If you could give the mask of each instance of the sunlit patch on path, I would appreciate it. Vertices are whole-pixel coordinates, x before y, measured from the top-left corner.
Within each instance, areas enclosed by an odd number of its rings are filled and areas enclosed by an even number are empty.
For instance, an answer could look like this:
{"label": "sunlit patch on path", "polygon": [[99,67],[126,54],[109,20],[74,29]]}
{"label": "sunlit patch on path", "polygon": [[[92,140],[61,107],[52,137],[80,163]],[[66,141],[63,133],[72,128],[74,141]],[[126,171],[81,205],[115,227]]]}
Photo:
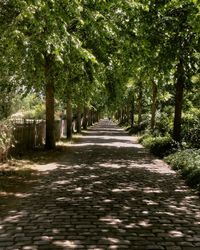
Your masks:
{"label": "sunlit patch on path", "polygon": [[38,170],[46,172],[31,192],[25,193],[21,200],[21,204],[14,209],[8,211],[6,216],[2,217],[0,221],[0,250],[7,250],[27,249],[35,250],[46,249],[50,250],[75,249],[148,249],[179,250],[200,249],[200,200],[177,176],[163,161],[155,159],[142,146],[138,144],[136,138],[130,137],[108,120],[103,120],[88,131],[78,142],[67,147],[67,151],[59,162],[37,166]]}

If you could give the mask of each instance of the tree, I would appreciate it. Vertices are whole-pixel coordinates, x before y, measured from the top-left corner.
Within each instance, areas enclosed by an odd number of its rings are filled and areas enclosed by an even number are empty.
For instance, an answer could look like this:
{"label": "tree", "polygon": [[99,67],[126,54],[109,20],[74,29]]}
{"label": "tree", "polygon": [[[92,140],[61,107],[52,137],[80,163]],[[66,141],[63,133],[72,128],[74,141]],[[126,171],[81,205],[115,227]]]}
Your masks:
{"label": "tree", "polygon": [[[17,15],[12,19],[12,25],[4,33],[1,40],[3,41],[2,50],[6,48],[7,55],[3,52],[3,59],[11,55],[13,68],[11,68],[5,61],[5,66],[7,69],[7,76],[10,74],[15,66],[18,65],[17,70],[12,73],[13,76],[20,75],[20,80],[15,82],[20,87],[26,86],[27,91],[32,88],[42,90],[46,93],[46,149],[52,149],[55,147],[54,132],[54,91],[60,86],[67,83],[63,80],[66,76],[65,70],[69,64],[69,52],[72,47],[82,58],[92,57],[91,53],[82,47],[79,39],[76,35],[76,31],[82,22],[80,14],[82,10],[81,5],[78,1],[52,1],[48,0],[44,2],[39,1],[30,3],[24,1],[18,2],[14,2],[14,7],[18,9]],[[9,44],[8,48],[5,47]]]}
{"label": "tree", "polygon": [[[189,1],[185,0],[180,3],[180,1],[147,1],[143,1],[140,8],[139,15],[138,33],[142,35],[140,43],[142,39],[143,49],[147,55],[147,59],[151,55],[156,58],[160,65],[156,71],[157,76],[163,74],[170,78],[174,77],[175,95],[175,104],[173,138],[179,142],[181,138],[181,118],[183,103],[183,91],[191,80],[191,76],[195,71],[195,55],[198,43],[198,41],[191,23],[191,16],[194,16],[197,11],[196,5]],[[145,60],[142,61],[146,64]],[[152,121],[152,127],[154,122]]]}

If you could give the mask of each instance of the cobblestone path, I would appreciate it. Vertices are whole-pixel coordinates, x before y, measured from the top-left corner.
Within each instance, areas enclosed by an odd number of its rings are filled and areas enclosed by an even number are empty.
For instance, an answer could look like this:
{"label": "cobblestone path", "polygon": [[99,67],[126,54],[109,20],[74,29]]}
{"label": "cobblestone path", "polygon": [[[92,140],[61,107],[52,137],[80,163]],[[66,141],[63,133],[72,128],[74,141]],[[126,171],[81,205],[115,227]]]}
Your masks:
{"label": "cobblestone path", "polygon": [[90,129],[80,141],[70,146],[60,162],[51,165],[45,175],[35,187],[21,199],[20,205],[14,210],[10,211],[0,220],[0,250],[7,250],[27,249],[35,250],[45,249],[52,250],[75,249],[148,249],[183,250],[200,249],[200,199],[188,188],[167,165],[148,154],[136,141],[133,137],[129,137],[121,130],[109,121],[103,120],[97,125]]}

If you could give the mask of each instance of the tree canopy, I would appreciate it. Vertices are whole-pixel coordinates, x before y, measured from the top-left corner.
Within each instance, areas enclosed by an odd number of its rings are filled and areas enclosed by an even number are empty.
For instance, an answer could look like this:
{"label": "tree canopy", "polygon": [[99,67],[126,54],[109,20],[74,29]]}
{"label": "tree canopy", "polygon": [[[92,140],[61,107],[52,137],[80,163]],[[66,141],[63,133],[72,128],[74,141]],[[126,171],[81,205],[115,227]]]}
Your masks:
{"label": "tree canopy", "polygon": [[[199,37],[200,33],[199,18],[200,3],[196,0],[171,1],[145,0],[108,1],[84,0],[48,0],[44,1],[40,0],[2,0],[0,4],[0,89],[3,95],[19,93],[27,94],[31,91],[37,92],[44,96],[46,101],[47,148],[53,148],[55,144],[53,132],[55,98],[70,113],[68,120],[72,119],[73,113],[87,116],[88,109],[97,112],[104,110],[121,121],[129,123],[133,127],[135,123],[140,127],[144,125],[150,128],[152,132],[156,131],[170,133],[176,141],[180,141],[183,137],[181,128],[187,116],[188,112],[193,113],[193,119],[199,119],[193,111],[199,109]],[[0,102],[1,117],[9,115],[9,100]],[[168,128],[161,129],[164,125]],[[167,124],[163,124],[165,120]]]}

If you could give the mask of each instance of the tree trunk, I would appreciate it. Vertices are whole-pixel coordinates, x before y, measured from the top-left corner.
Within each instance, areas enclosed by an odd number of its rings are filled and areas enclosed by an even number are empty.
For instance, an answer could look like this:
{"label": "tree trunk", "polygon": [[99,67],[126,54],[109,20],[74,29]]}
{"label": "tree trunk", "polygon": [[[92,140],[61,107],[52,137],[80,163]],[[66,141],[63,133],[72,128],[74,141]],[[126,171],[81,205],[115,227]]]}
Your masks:
{"label": "tree trunk", "polygon": [[184,73],[184,69],[182,60],[180,60],[178,65],[177,68],[177,80],[176,84],[175,103],[175,113],[174,118],[173,135],[173,139],[179,142],[181,139],[181,131],[182,113],[183,100],[184,86],[185,78]]}
{"label": "tree trunk", "polygon": [[121,116],[121,122],[123,125],[124,121],[124,109],[122,109]]}
{"label": "tree trunk", "polygon": [[130,112],[130,108],[128,104],[125,109],[126,115],[125,123],[129,124]]}
{"label": "tree trunk", "polygon": [[138,104],[138,127],[141,123],[142,119],[142,99],[143,95],[142,88],[141,84],[139,85],[139,89]]}
{"label": "tree trunk", "polygon": [[94,112],[95,111],[91,110],[91,127],[94,123]]}
{"label": "tree trunk", "polygon": [[125,106],[124,109],[124,123],[127,123],[127,106]]}
{"label": "tree trunk", "polygon": [[94,111],[93,118],[93,122],[96,123],[97,121],[97,111]]}
{"label": "tree trunk", "polygon": [[86,130],[87,130],[88,121],[87,116],[88,110],[85,106],[83,116],[83,129]]}
{"label": "tree trunk", "polygon": [[121,112],[118,108],[118,110],[115,115],[115,119],[118,121],[120,121],[121,117]]}
{"label": "tree trunk", "polygon": [[77,111],[77,133],[81,133],[81,106],[82,105],[78,104]]}
{"label": "tree trunk", "polygon": [[51,58],[47,57],[45,59],[45,71],[46,89],[46,131],[45,144],[45,148],[49,150],[55,148],[55,138],[54,133],[55,127],[54,129],[55,124],[54,117],[54,85],[53,81],[51,77],[50,63],[50,59]]}
{"label": "tree trunk", "polygon": [[88,115],[88,125],[91,126],[92,124],[92,112],[93,111],[89,110]]}
{"label": "tree trunk", "polygon": [[130,119],[131,125],[130,123],[132,129],[134,125],[134,111],[135,113],[134,108],[134,97],[131,102],[131,106],[130,115]]}
{"label": "tree trunk", "polygon": [[67,138],[71,140],[72,138],[72,110],[71,99],[72,98],[68,97],[67,102]]}
{"label": "tree trunk", "polygon": [[99,122],[100,118],[100,113],[101,112],[97,111],[97,122]]}
{"label": "tree trunk", "polygon": [[154,131],[155,125],[155,120],[157,105],[157,94],[158,90],[157,85],[154,80],[152,83],[152,100],[151,115],[151,131]]}

